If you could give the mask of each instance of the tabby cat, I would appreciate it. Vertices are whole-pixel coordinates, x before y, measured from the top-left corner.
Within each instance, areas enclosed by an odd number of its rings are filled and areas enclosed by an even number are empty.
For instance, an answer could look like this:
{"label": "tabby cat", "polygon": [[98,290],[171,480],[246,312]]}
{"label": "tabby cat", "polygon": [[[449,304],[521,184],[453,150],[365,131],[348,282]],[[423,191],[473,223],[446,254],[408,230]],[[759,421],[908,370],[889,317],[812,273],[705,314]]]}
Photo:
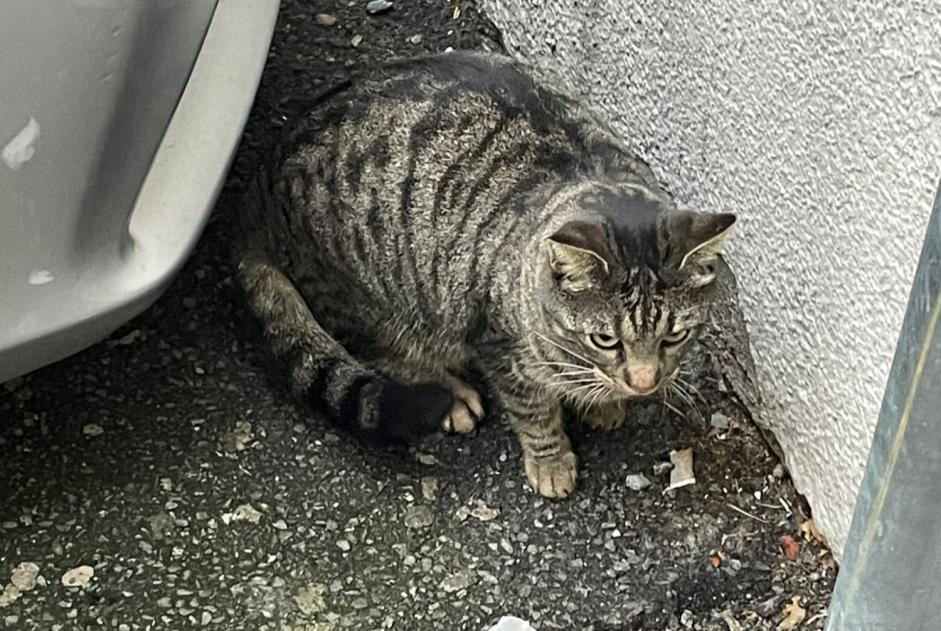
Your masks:
{"label": "tabby cat", "polygon": [[288,361],[296,390],[320,406],[339,426],[365,439],[399,442],[435,430],[470,433],[484,414],[481,397],[465,380],[470,367],[483,371],[520,441],[526,478],[543,497],[562,498],[574,491],[577,462],[563,424],[563,406],[576,411],[588,424],[609,429],[623,422],[625,400],[669,389],[678,375],[681,357],[707,316],[717,255],[734,222],[734,215],[678,211],[648,169],[606,125],[517,62],[491,55],[455,53],[396,62],[331,91],[291,126],[279,156],[251,188],[244,205],[253,241],[242,250],[239,271],[251,308],[262,322],[275,353]]}

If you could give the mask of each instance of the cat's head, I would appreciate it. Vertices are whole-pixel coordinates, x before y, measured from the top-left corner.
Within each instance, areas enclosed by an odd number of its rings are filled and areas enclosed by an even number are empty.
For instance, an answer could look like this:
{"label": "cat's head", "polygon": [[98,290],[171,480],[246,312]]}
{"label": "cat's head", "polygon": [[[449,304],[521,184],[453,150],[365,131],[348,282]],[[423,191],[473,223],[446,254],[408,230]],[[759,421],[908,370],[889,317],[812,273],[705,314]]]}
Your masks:
{"label": "cat's head", "polygon": [[705,322],[713,296],[714,266],[723,244],[732,231],[735,215],[678,211],[643,188],[631,185],[601,185],[584,189],[566,199],[564,215],[571,218],[540,241],[536,300],[539,314],[531,332],[530,345],[535,359],[558,391],[577,403],[590,404],[652,394],[671,385],[678,376],[681,358]]}

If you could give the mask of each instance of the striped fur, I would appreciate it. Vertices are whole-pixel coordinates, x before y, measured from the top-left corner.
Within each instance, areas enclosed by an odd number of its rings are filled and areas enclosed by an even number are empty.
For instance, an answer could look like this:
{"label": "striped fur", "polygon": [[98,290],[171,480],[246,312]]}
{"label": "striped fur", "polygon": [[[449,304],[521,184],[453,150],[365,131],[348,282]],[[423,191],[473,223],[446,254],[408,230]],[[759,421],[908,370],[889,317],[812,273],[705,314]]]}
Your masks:
{"label": "striped fur", "polygon": [[706,316],[710,299],[711,266],[732,223],[731,216],[678,212],[647,169],[608,128],[585,110],[516,63],[500,57],[458,53],[394,63],[330,93],[293,125],[279,153],[246,198],[247,236],[239,271],[253,310],[264,323],[274,351],[290,363],[295,387],[326,409],[337,423],[364,438],[400,441],[439,428],[469,432],[484,412],[478,395],[461,380],[471,365],[484,370],[522,444],[526,475],[540,494],[563,498],[575,487],[576,461],[562,423],[562,404],[573,407],[600,426],[614,426],[624,398],[674,387],[683,348]]}

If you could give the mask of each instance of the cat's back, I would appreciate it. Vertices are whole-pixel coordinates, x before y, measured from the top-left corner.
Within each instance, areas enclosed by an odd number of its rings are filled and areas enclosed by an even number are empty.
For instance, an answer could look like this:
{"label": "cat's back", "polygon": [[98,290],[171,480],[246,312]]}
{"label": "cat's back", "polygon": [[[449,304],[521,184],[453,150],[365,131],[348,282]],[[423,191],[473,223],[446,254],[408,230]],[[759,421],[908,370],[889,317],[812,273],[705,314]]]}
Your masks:
{"label": "cat's back", "polygon": [[524,66],[506,57],[474,53],[452,53],[391,62],[359,76],[312,104],[290,129],[278,178],[286,212],[270,215],[289,218],[282,228],[281,246],[300,250],[287,258],[310,267],[309,272],[337,268],[353,282],[370,286],[379,298],[401,301],[389,288],[388,276],[423,304],[444,304],[458,294],[471,300],[490,283],[495,262],[526,236],[511,234],[516,226],[537,225],[540,207],[522,203],[529,192],[554,180],[569,180],[582,174],[607,169],[603,162],[624,161],[621,143],[581,107]]}

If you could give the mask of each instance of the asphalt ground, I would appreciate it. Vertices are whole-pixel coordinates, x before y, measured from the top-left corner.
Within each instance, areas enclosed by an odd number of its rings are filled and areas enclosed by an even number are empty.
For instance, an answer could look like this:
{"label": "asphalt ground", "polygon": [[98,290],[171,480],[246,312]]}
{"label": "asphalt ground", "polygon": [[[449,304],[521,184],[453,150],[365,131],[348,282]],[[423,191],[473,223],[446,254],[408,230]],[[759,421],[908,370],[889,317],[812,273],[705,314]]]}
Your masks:
{"label": "asphalt ground", "polygon": [[[582,465],[575,497],[555,504],[538,497],[524,484],[517,441],[499,418],[490,418],[474,437],[433,436],[410,452],[377,452],[360,447],[292,398],[266,352],[257,326],[245,312],[229,260],[236,192],[267,153],[280,127],[311,98],[358,67],[398,56],[456,48],[500,49],[500,36],[470,2],[411,1],[379,15],[367,15],[364,3],[286,0],[246,137],[210,226],[185,269],[157,304],[108,339],[75,356],[0,387],[0,591],[0,629],[225,629],[323,631],[331,629],[484,630],[506,613],[528,620],[535,629],[821,629],[835,570],[825,548],[800,531],[807,517],[800,498],[757,432],[704,379],[699,407],[683,419],[654,402],[636,407],[624,428],[608,434],[571,429]],[[697,483],[668,492],[670,452],[692,447]],[[651,486],[635,491],[626,483],[629,474],[644,474]]]}

